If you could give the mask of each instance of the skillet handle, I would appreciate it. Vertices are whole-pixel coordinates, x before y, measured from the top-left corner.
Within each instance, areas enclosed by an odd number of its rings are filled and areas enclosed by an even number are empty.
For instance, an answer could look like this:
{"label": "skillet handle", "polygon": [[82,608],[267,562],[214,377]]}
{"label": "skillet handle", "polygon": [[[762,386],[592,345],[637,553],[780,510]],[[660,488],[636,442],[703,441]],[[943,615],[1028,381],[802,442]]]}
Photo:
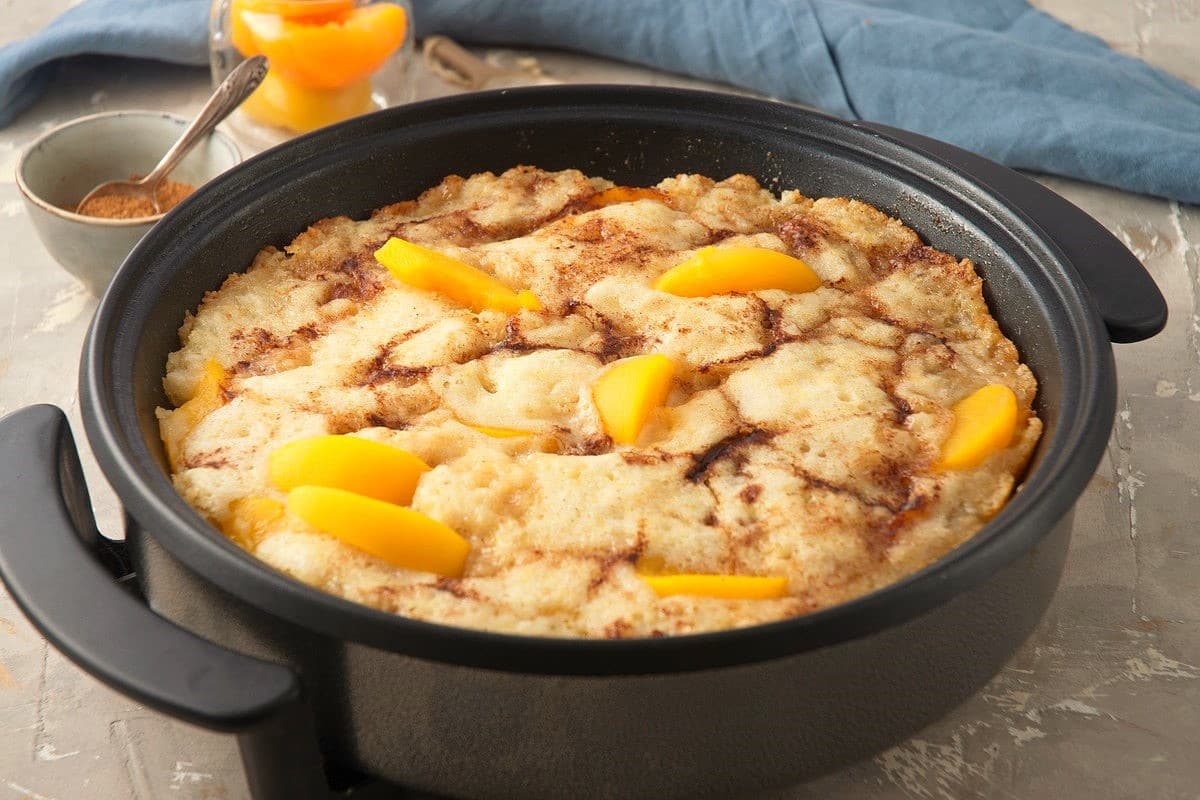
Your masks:
{"label": "skillet handle", "polygon": [[1119,343],[1137,342],[1154,336],[1165,327],[1168,312],[1166,303],[1159,289],[1142,264],[1112,233],[1085,212],[1043,185],[993,161],[941,141],[908,131],[873,122],[861,122],[861,126],[882,133],[939,159],[983,183],[1024,212],[1056,243],[1080,275],[1107,328],[1111,341]]}
{"label": "skillet handle", "polygon": [[0,536],[0,578],[29,620],[50,642],[78,666],[122,694],[170,716],[209,729],[238,733],[251,791],[256,800],[329,798],[310,710],[303,698],[299,678],[290,668],[233,652],[188,632],[155,613],[117,583],[101,562],[121,566],[111,554],[119,548],[98,533],[74,442],[65,414],[56,407],[38,404],[0,418],[0,507],[4,514]]}

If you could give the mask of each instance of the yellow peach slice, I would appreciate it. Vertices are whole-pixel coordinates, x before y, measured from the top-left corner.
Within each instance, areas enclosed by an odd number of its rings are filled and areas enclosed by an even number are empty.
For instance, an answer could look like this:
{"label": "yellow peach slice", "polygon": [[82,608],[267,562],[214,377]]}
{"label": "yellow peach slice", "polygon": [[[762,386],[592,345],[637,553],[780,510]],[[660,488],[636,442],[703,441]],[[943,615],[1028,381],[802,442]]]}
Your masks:
{"label": "yellow peach slice", "polygon": [[661,597],[676,595],[691,595],[722,599],[772,599],[787,596],[787,577],[773,576],[746,576],[707,574],[643,575],[640,577]]}
{"label": "yellow peach slice", "polygon": [[627,358],[616,362],[597,379],[593,388],[593,398],[606,433],[618,444],[631,444],[635,442],[650,414],[665,403],[669,392],[674,371],[674,364],[668,357],[658,354],[649,354]]}
{"label": "yellow peach slice", "polygon": [[529,431],[509,428],[475,425],[468,425],[468,427],[493,438],[514,438],[533,435],[533,432]]}
{"label": "yellow peach slice", "polygon": [[386,502],[404,505],[410,503],[420,476],[431,468],[420,458],[399,448],[355,436],[328,435],[295,440],[275,449],[268,457],[269,476],[275,486],[285,492],[301,486],[318,486],[341,489]]}
{"label": "yellow peach slice", "polygon": [[209,359],[204,366],[203,371],[191,398],[161,419],[161,433],[173,471],[179,472],[182,465],[182,447],[183,441],[203,418],[227,402],[222,388],[228,376],[221,364],[214,359]]}
{"label": "yellow peach slice", "polygon": [[281,76],[270,70],[260,85],[243,104],[242,110],[256,121],[301,133],[309,131],[366,113],[376,108],[370,81],[366,79],[332,89],[305,87]]}
{"label": "yellow peach slice", "polygon": [[295,84],[315,89],[335,89],[369,79],[405,41],[409,21],[403,7],[392,3],[381,2],[340,12],[333,8],[323,15],[319,13],[303,17],[293,13],[242,13],[241,22],[258,52],[268,57],[271,71]]}
{"label": "yellow peach slice", "polygon": [[807,264],[800,260],[779,252],[765,248],[740,246],[724,247],[705,247],[683,262],[664,273],[655,281],[653,288],[663,292],[686,297],[694,297],[775,289],[796,293],[812,291],[821,285],[820,279]]}
{"label": "yellow peach slice", "polygon": [[[246,16],[253,20],[255,15],[269,19],[273,17],[317,25],[344,19],[347,14],[355,9],[355,0],[275,0],[232,0],[229,7],[229,18],[231,42],[243,55],[248,57],[259,53],[260,49],[248,25]],[[263,22],[255,20],[260,27]]]}
{"label": "yellow peach slice", "polygon": [[523,309],[539,311],[543,306],[530,291],[514,292],[494,277],[470,265],[436,251],[425,248],[402,239],[392,237],[375,254],[376,259],[401,281],[417,288],[438,292],[452,300],[477,312],[487,309],[513,314]]}
{"label": "yellow peach slice", "polygon": [[446,525],[411,509],[334,488],[311,486],[302,486],[289,491],[286,510],[307,523],[353,547],[401,568],[434,573],[449,577],[458,577],[462,575],[470,548],[469,543]]}
{"label": "yellow peach slice", "polygon": [[993,384],[982,387],[953,405],[954,423],[951,433],[943,445],[939,467],[950,470],[969,469],[979,465],[990,455],[1009,446],[1015,433],[1018,414],[1017,400],[1012,390],[1003,385]]}
{"label": "yellow peach slice", "polygon": [[285,509],[284,504],[273,498],[257,496],[247,496],[230,502],[229,516],[223,528],[225,535],[244,549],[252,551],[263,538],[284,519]]}

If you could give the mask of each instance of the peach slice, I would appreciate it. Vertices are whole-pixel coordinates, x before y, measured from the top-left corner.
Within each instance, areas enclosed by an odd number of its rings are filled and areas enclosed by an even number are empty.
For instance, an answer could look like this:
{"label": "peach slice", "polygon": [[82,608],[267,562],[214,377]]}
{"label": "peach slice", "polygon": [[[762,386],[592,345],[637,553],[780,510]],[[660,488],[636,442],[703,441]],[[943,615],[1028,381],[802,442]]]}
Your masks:
{"label": "peach slice", "polygon": [[285,509],[284,504],[273,498],[257,496],[247,496],[230,502],[230,513],[223,530],[227,537],[245,549],[252,551],[263,538],[284,519]]}
{"label": "peach slice", "polygon": [[776,576],[749,576],[706,574],[686,574],[652,575],[642,574],[641,578],[661,597],[676,595],[691,595],[722,599],[772,599],[787,596],[788,581],[786,577]]}
{"label": "peach slice", "polygon": [[183,441],[203,418],[226,403],[223,386],[228,376],[221,364],[214,359],[209,359],[204,366],[203,371],[191,398],[163,418],[161,422],[161,433],[172,470],[178,472],[182,466],[182,447]]}
{"label": "peach slice", "polygon": [[587,208],[594,209],[605,207],[611,205],[645,199],[668,203],[668,196],[661,190],[653,188],[616,186],[599,192],[589,198],[586,203]]}
{"label": "peach slice", "polygon": [[[320,24],[333,21],[339,21],[355,8],[355,0],[267,0],[232,0],[229,10],[231,41],[237,50],[247,57],[260,53],[244,14],[274,15],[293,21],[301,21],[311,24]],[[264,22],[251,17],[261,27]]]}
{"label": "peach slice", "polygon": [[1008,447],[1015,434],[1018,415],[1017,397],[1009,387],[990,383],[957,402],[952,408],[954,419],[952,431],[943,445],[939,467],[950,470],[969,469],[979,465],[991,454]]}
{"label": "peach slice", "polygon": [[420,477],[431,468],[418,457],[399,448],[359,437],[342,435],[328,435],[301,439],[289,442],[271,452],[268,458],[269,477],[275,486],[284,492],[307,485],[342,489],[389,503],[410,504]]}
{"label": "peach slice", "polygon": [[821,285],[820,279],[807,264],[800,260],[770,249],[744,246],[710,247],[699,249],[694,255],[661,275],[652,286],[657,290],[684,297],[698,297],[719,294],[752,292],[761,290],[776,289],[797,293],[812,291]]}
{"label": "peach slice", "polygon": [[469,543],[446,525],[414,510],[335,488],[312,486],[302,486],[289,491],[286,510],[321,531],[333,536],[349,545],[398,567],[450,577],[461,577],[470,548]]}
{"label": "peach slice", "polygon": [[616,362],[600,375],[593,388],[593,398],[606,433],[618,444],[631,444],[636,441],[651,412],[665,404],[669,392],[674,371],[674,363],[662,354],[649,354],[627,358]]}
{"label": "peach slice", "polygon": [[241,106],[247,115],[260,122],[300,133],[306,132],[369,112],[375,108],[370,81],[365,79],[340,88],[328,89],[316,89],[303,86],[288,80],[273,70],[269,70],[262,83]]}
{"label": "peach slice", "polygon": [[468,425],[468,427],[493,438],[514,438],[534,435],[532,431],[523,430],[499,427],[476,425]]}
{"label": "peach slice", "polygon": [[401,281],[417,288],[438,292],[459,304],[478,312],[488,309],[514,314],[523,309],[538,311],[542,308],[540,301],[529,291],[514,292],[494,277],[470,265],[436,251],[428,249],[393,236],[375,254],[376,259]]}
{"label": "peach slice", "polygon": [[336,89],[367,79],[382,67],[387,58],[404,43],[408,22],[404,8],[391,3],[375,3],[345,12],[299,18],[282,13],[262,13],[242,11],[240,21],[248,34],[258,52],[268,57],[271,71],[297,85],[315,89]]}

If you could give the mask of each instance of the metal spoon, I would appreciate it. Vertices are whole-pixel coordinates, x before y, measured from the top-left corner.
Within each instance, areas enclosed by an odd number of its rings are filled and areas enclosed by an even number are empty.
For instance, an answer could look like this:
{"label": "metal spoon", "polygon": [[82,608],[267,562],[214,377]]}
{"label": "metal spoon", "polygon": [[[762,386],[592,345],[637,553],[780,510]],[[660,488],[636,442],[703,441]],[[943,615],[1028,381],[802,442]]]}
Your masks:
{"label": "metal spoon", "polygon": [[76,207],[76,213],[81,213],[84,205],[96,197],[116,195],[149,200],[156,213],[163,213],[157,196],[159,186],[175,166],[223,120],[245,100],[261,83],[267,72],[267,59],[259,54],[247,59],[234,68],[213,94],[197,116],[148,175],[138,180],[116,180],[103,183],[88,192]]}

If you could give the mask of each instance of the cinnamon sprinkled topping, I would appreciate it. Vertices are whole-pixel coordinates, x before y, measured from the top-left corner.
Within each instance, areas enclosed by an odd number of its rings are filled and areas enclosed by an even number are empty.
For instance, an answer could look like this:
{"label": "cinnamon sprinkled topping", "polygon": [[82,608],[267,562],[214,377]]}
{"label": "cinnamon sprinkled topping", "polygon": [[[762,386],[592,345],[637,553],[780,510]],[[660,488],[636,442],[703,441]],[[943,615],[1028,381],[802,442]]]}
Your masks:
{"label": "cinnamon sprinkled topping", "polygon": [[[85,216],[113,219],[131,219],[155,215],[159,213],[148,198],[118,194],[96,196],[90,199],[75,212]],[[157,188],[156,195],[162,214],[170,210],[195,190],[194,186],[188,183],[165,180]]]}

